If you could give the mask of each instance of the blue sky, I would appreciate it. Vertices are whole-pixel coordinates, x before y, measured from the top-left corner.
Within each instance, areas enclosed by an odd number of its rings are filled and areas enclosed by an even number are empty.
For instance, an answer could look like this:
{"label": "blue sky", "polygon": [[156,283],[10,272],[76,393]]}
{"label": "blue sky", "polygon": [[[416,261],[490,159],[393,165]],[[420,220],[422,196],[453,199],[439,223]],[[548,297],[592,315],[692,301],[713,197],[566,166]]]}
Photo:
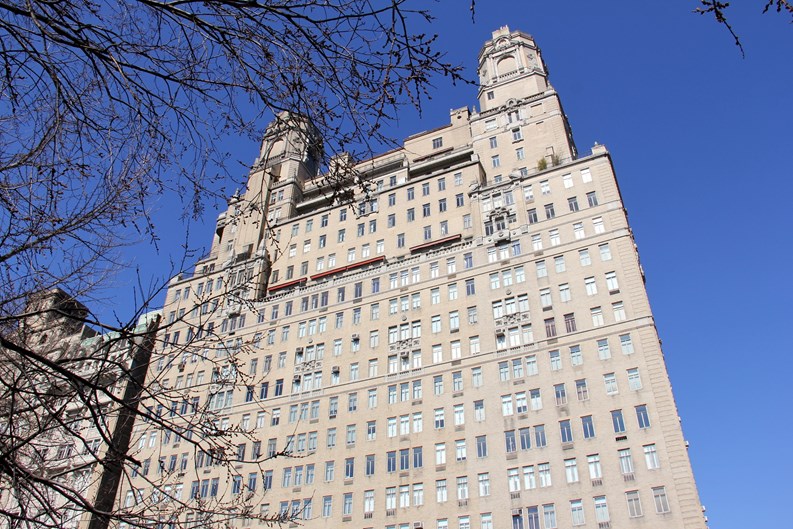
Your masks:
{"label": "blue sky", "polygon": [[[606,145],[611,153],[647,277],[647,284],[691,456],[700,494],[713,528],[777,527],[790,516],[784,508],[793,489],[786,479],[793,471],[793,462],[780,451],[791,432],[786,383],[793,364],[793,348],[783,332],[791,321],[791,280],[782,273],[793,259],[789,197],[793,196],[790,168],[793,70],[789,61],[793,31],[784,16],[760,14],[763,2],[757,0],[734,5],[728,12],[747,52],[744,59],[726,31],[711,20],[691,13],[698,2],[530,2],[479,0],[474,24],[466,1],[419,4],[433,10],[438,18],[431,28],[450,61],[465,65],[474,79],[477,52],[492,30],[505,24],[533,35],[542,49],[554,84],[568,114],[579,151],[585,154],[595,141]],[[476,89],[437,79],[434,99],[425,102],[422,117],[405,109],[392,133],[396,139],[447,123],[449,109],[476,103]],[[169,216],[171,209],[165,200],[155,205],[162,235],[159,255],[147,247],[130,249],[129,255],[145,284],[168,275],[172,250],[184,243],[184,224]],[[137,279],[125,272],[99,314],[125,316],[132,305],[128,289]],[[209,209],[204,220],[191,227],[190,243],[195,246],[208,245],[217,211]],[[232,158],[250,164],[258,152],[256,144],[232,138]]]}

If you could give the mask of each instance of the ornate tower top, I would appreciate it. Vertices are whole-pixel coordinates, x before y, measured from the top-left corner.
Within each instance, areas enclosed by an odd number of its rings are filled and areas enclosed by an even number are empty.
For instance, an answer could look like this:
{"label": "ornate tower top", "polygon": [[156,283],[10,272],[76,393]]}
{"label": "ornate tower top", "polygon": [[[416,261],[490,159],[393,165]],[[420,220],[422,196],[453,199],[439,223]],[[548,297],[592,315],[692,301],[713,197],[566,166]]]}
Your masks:
{"label": "ornate tower top", "polygon": [[519,99],[543,92],[548,89],[547,71],[541,56],[541,52],[530,35],[519,31],[510,31],[508,26],[503,26],[492,33],[492,39],[486,42],[480,52],[478,71],[480,82],[479,94],[480,110],[485,111],[503,105],[511,99]]}

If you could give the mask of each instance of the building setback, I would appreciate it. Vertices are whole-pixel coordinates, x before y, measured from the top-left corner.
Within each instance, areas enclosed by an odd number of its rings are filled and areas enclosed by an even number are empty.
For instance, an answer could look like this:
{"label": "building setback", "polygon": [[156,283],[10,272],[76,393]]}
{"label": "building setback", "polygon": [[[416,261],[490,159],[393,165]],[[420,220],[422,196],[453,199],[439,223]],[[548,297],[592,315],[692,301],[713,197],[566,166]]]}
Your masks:
{"label": "building setback", "polygon": [[[705,528],[705,523],[638,258],[608,151],[598,144],[587,154],[578,154],[558,95],[549,83],[541,52],[530,35],[503,27],[479,52],[479,110],[454,109],[447,125],[406,138],[403,147],[358,164],[336,157],[330,177],[317,176],[319,142],[308,120],[284,114],[268,128],[246,190],[232,198],[218,221],[210,254],[199,262],[193,275],[172,280],[165,305],[161,348],[149,376],[161,388],[172,388],[170,416],[186,425],[173,439],[150,422],[135,426],[135,458],[148,462],[180,505],[178,520],[206,524],[209,516],[200,506],[238,498],[237,507],[223,513],[233,525],[258,527],[260,513],[295,515],[306,528],[469,529],[596,527]],[[206,433],[196,415],[233,437],[234,455],[219,447],[215,455],[194,448]],[[120,496],[123,508],[146,502],[152,493],[153,469],[148,477],[135,473]],[[159,497],[149,504],[167,515],[170,504]]]}

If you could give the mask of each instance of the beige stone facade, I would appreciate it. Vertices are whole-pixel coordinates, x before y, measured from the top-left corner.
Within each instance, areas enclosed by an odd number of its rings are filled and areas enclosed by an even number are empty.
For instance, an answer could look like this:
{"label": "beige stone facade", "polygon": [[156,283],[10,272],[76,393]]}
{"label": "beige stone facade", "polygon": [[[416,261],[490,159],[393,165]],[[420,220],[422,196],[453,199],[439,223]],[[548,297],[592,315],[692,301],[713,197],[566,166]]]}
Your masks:
{"label": "beige stone facade", "polygon": [[[355,194],[352,207],[334,202],[328,179],[316,176],[317,159],[310,124],[286,115],[270,127],[245,192],[231,199],[228,211],[220,216],[210,253],[191,276],[173,280],[166,301],[162,356],[150,376],[160,384],[199,396],[196,406],[211,408],[222,429],[240,428],[238,463],[210,466],[187,444],[154,439],[152,425],[138,424],[136,457],[157,462],[170,477],[169,488],[189,507],[179,510],[179,520],[197,521],[190,502],[244,497],[250,514],[289,512],[307,528],[476,529],[595,527],[704,528],[705,524],[638,257],[608,151],[601,145],[584,154],[577,153],[557,92],[549,85],[540,50],[529,35],[502,27],[479,53],[479,110],[455,109],[447,125],[406,138],[403,147],[357,165],[346,190]],[[150,495],[146,480],[137,476],[126,486]],[[233,525],[257,527],[259,521],[232,516]],[[296,456],[259,461],[270,453],[284,450]],[[134,503],[136,495],[128,491],[120,496]]]}

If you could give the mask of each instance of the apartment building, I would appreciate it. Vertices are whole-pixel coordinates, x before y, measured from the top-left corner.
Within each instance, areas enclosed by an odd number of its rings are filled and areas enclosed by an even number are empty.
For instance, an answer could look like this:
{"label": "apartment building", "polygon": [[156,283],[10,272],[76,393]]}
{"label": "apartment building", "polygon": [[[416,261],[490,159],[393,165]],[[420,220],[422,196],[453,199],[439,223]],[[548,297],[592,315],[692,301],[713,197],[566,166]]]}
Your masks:
{"label": "apartment building", "polygon": [[119,413],[116,403],[126,396],[130,363],[144,342],[134,343],[134,337],[146,336],[155,326],[159,313],[155,311],[143,315],[125,337],[117,332],[100,333],[84,323],[89,317],[88,308],[61,289],[52,289],[31,296],[17,327],[5,329],[9,348],[0,348],[0,377],[2,389],[0,401],[0,441],[5,455],[0,484],[0,527],[54,527],[76,529],[85,517],[85,504],[93,504],[98,493],[108,494],[99,490],[109,440],[116,433]]}
{"label": "apartment building", "polygon": [[[705,528],[705,523],[634,242],[607,148],[596,144],[588,153],[578,153],[558,95],[549,83],[541,52],[530,35],[503,27],[480,51],[478,109],[452,109],[449,124],[408,137],[402,147],[361,163],[336,157],[329,175],[318,175],[319,140],[307,119],[284,114],[269,127],[245,191],[232,197],[217,223],[210,254],[199,262],[193,275],[176,277],[169,286],[158,358],[149,376],[166,393],[155,414],[175,422],[173,432],[145,421],[135,426],[135,457],[147,466],[131,475],[119,507],[158,510],[164,524],[178,521],[204,526],[219,520],[237,527],[259,527],[261,514],[310,528],[469,529],[596,527]],[[230,440],[207,451],[204,444],[222,434]]]}

